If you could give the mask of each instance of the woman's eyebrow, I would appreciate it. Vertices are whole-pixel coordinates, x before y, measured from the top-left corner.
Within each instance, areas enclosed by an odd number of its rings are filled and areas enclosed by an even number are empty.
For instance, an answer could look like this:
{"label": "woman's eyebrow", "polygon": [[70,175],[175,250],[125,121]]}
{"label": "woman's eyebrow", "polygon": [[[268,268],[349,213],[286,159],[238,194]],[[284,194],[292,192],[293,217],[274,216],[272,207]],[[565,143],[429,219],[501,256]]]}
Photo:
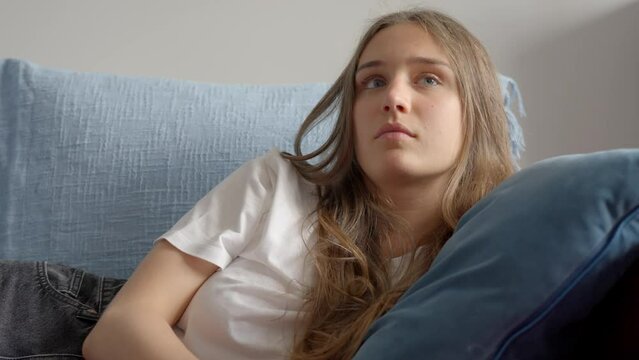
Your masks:
{"label": "woman's eyebrow", "polygon": [[[407,63],[411,64],[415,63],[424,64],[445,66],[451,68],[449,64],[445,61],[433,58],[427,57],[410,57],[407,61]],[[357,67],[356,73],[363,69],[373,67],[380,66],[385,64],[385,62],[381,60],[372,60],[359,65]]]}

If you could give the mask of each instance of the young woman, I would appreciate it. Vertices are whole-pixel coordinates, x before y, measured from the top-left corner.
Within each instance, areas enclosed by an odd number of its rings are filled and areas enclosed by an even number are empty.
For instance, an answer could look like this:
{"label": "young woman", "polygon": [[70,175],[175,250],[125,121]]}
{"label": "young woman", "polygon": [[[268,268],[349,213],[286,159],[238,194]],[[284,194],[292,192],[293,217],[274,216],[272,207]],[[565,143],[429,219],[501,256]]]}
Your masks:
{"label": "young woman", "polygon": [[[183,359],[206,358],[235,359],[345,359],[354,356],[372,322],[387,311],[416,279],[426,272],[463,213],[513,172],[506,118],[495,69],[483,45],[458,22],[436,11],[414,10],[389,14],[376,20],[362,38],[346,68],[300,127],[294,155],[273,151],[244,165],[209,193],[171,229],[160,238],[110,304],[83,344],[83,355],[89,359]],[[338,120],[323,147],[303,155],[300,144],[308,131],[336,111]]]}

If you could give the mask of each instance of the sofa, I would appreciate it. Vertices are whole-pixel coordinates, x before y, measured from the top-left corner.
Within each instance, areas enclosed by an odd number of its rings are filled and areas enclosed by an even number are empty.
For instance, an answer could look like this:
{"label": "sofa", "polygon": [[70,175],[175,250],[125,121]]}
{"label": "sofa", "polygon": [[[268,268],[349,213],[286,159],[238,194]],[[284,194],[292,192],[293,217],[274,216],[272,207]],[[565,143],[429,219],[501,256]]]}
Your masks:
{"label": "sofa", "polygon": [[[52,69],[19,59],[0,59],[0,259],[41,260],[73,266],[104,276],[126,278],[150,248],[153,240],[170,228],[198,200],[239,165],[275,147],[289,152],[299,124],[328,88],[328,84],[259,85],[213,84],[157,78],[130,77]],[[373,325],[356,359],[420,358],[447,359],[529,359],[566,358],[597,354],[631,358],[639,353],[634,343],[639,329],[639,316],[633,305],[639,298],[639,149],[616,149],[589,154],[573,154],[545,160],[519,171],[464,215],[459,225],[429,271],[400,300],[396,306]],[[514,80],[500,74],[515,162],[523,149],[523,137],[515,115],[523,115],[523,103]],[[311,150],[321,144],[330,128],[330,119],[310,133],[302,148]]]}

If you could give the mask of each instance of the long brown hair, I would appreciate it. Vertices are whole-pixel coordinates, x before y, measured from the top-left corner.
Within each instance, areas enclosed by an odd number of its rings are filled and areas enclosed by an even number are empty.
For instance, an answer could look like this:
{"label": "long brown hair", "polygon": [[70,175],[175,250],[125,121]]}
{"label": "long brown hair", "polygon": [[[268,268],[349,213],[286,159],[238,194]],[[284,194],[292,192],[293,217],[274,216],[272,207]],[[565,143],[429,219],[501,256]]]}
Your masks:
{"label": "long brown hair", "polygon": [[[426,271],[445,242],[449,238],[462,214],[514,171],[511,158],[507,124],[496,71],[486,50],[476,38],[457,21],[439,12],[421,9],[415,9],[388,14],[377,19],[363,36],[345,69],[304,121],[295,139],[295,155],[282,153],[297,169],[301,176],[318,186],[320,194],[316,211],[318,240],[310,250],[315,262],[315,284],[307,291],[300,329],[296,331],[291,357],[295,359],[347,359],[355,354],[372,322],[391,308],[408,287]],[[354,158],[354,144],[352,113],[355,96],[355,71],[361,54],[368,43],[382,29],[401,23],[413,23],[419,25],[435,39],[447,55],[456,78],[462,110],[463,144],[442,197],[441,225],[421,251],[412,251],[401,273],[395,274],[381,252],[382,244],[389,243],[393,234],[409,237],[406,224],[392,212],[392,203],[367,189],[362,171]],[[325,143],[317,149],[306,154],[302,152],[302,140],[314,127],[336,113],[336,119],[332,132]]]}

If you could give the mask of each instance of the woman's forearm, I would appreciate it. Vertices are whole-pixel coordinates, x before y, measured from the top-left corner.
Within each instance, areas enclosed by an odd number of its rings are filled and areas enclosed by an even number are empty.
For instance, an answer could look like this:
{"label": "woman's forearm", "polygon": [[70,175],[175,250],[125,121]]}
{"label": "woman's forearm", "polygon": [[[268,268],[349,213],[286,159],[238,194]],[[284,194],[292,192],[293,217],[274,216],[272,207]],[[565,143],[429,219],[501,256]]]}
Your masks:
{"label": "woman's forearm", "polygon": [[150,316],[146,314],[140,314],[133,316],[126,314],[111,313],[107,311],[87,338],[83,345],[83,356],[89,360],[114,359],[176,359],[193,360],[197,359],[184,345],[175,334],[170,325],[160,317]]}

